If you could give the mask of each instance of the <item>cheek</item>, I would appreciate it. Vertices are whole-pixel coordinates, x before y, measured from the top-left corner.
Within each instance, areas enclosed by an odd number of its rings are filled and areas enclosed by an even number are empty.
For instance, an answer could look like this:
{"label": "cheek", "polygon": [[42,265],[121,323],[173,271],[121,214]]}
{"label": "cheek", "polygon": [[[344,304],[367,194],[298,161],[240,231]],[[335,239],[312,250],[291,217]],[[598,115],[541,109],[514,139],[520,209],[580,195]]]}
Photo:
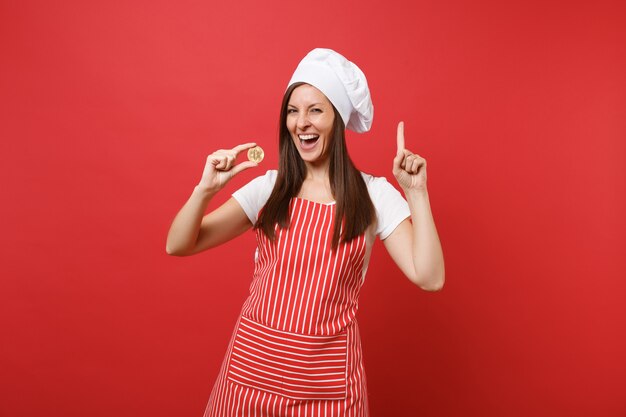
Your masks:
{"label": "cheek", "polygon": [[333,121],[334,121],[331,117],[331,119],[326,121],[325,126],[325,130],[328,135],[332,134],[333,126]]}

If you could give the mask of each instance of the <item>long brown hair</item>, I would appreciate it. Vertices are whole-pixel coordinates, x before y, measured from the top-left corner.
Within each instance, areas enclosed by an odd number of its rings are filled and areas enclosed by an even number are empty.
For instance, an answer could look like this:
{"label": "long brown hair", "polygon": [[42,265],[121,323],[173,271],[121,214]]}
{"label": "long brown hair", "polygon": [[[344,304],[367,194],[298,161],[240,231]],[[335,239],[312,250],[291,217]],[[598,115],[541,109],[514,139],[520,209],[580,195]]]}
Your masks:
{"label": "long brown hair", "polygon": [[[362,176],[349,157],[345,141],[345,128],[342,118],[333,105],[335,115],[329,153],[330,161],[329,175],[331,190],[336,202],[336,214],[333,227],[332,248],[336,251],[340,240],[345,243],[361,235],[375,219],[375,210]],[[299,193],[306,175],[306,165],[300,156],[286,125],[288,103],[293,90],[304,83],[294,83],[287,89],[282,100],[279,124],[279,164],[276,182],[267,202],[260,213],[255,228],[260,229],[270,240],[275,241],[275,224],[286,230],[290,226],[289,212],[290,200]]]}

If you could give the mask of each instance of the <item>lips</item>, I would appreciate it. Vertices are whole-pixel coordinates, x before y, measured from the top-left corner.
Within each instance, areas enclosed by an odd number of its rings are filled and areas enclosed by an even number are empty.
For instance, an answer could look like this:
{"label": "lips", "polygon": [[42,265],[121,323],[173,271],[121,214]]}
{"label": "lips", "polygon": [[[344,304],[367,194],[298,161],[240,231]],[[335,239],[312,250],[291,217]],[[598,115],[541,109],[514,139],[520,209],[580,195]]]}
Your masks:
{"label": "lips", "polygon": [[298,135],[298,136],[300,140],[301,149],[305,150],[309,150],[314,148],[316,144],[319,139],[319,135],[313,134],[308,134],[304,135]]}

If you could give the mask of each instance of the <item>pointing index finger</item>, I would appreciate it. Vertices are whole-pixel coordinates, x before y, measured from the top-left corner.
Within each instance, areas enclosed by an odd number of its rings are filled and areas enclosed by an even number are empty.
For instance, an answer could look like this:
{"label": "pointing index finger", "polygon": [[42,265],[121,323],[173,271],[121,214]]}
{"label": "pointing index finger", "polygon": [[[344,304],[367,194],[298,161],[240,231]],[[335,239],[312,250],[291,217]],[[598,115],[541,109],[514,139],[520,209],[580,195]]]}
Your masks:
{"label": "pointing index finger", "polygon": [[252,142],[251,143],[247,143],[235,146],[235,147],[231,149],[236,152],[238,154],[243,151],[251,148],[256,146],[256,143]]}
{"label": "pointing index finger", "polygon": [[397,128],[397,147],[398,153],[399,153],[405,149],[404,130],[404,122],[400,121]]}

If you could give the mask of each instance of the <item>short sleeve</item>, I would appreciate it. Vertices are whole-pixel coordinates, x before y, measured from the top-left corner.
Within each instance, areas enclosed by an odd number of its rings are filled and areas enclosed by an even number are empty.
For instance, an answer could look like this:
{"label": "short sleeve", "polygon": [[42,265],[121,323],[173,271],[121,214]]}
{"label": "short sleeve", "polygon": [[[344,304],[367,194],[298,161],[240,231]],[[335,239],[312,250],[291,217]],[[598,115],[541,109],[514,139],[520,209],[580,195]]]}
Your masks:
{"label": "short sleeve", "polygon": [[276,180],[277,172],[276,170],[268,170],[265,175],[257,177],[233,193],[232,196],[240,205],[253,225],[255,224],[258,218],[258,214],[261,209],[266,203],[273,189]]}
{"label": "short sleeve", "polygon": [[410,216],[410,210],[407,202],[396,188],[391,185],[384,177],[374,177],[367,174],[363,174],[371,199],[376,211],[377,221],[376,233],[382,241],[387,238],[396,228],[401,222]]}

